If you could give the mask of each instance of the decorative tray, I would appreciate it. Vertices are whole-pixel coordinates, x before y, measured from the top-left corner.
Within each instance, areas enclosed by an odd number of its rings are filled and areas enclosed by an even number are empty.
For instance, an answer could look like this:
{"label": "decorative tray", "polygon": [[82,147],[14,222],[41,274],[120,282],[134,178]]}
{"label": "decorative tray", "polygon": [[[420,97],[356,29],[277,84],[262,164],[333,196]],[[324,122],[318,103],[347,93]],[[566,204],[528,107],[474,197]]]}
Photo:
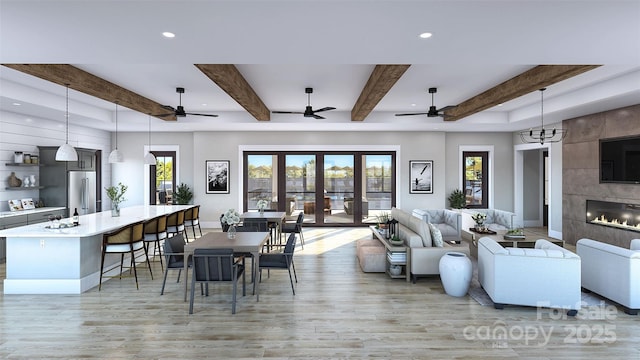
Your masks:
{"label": "decorative tray", "polygon": [[505,234],[504,237],[505,240],[523,240],[525,239],[525,235],[509,234]]}
{"label": "decorative tray", "polygon": [[488,234],[493,235],[498,234],[494,231],[490,230],[479,231],[478,229],[474,228],[470,228],[469,230],[476,233],[483,234]]}

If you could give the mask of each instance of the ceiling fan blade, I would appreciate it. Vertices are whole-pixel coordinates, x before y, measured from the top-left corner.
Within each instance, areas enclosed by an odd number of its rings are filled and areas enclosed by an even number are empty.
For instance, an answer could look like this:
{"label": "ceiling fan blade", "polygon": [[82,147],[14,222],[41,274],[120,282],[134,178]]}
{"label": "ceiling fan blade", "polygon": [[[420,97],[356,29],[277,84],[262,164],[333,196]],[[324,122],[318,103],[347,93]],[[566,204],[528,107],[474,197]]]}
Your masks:
{"label": "ceiling fan blade", "polygon": [[171,112],[173,113],[159,114],[157,114],[151,115],[155,117],[160,117],[175,116],[175,112]]}
{"label": "ceiling fan blade", "polygon": [[311,116],[314,117],[316,119],[324,119],[326,118],[321,116],[314,114]]}
{"label": "ceiling fan blade", "polygon": [[304,114],[304,112],[300,112],[286,111],[272,111],[272,113],[277,114]]}
{"label": "ceiling fan blade", "polygon": [[212,117],[218,117],[218,115],[214,114],[207,114],[191,113],[184,113],[187,115],[199,116]]}
{"label": "ceiling fan blade", "polygon": [[313,110],[314,113],[319,112],[331,110],[335,110],[337,108],[333,107],[323,107],[323,108],[315,110]]}
{"label": "ceiling fan blade", "polygon": [[395,114],[395,116],[406,116],[423,115],[427,115],[430,113],[426,112],[422,112],[420,113],[407,113]]}
{"label": "ceiling fan blade", "polygon": [[167,110],[175,112],[175,108],[174,108],[171,106],[166,105],[162,105],[162,108],[167,109]]}

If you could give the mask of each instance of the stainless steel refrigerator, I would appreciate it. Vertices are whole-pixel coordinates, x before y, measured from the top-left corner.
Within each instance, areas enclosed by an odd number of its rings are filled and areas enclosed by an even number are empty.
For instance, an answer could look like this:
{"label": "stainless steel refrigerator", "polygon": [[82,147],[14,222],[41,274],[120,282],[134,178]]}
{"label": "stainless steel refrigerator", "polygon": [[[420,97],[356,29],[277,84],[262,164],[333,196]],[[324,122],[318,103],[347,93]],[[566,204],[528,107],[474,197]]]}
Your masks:
{"label": "stainless steel refrigerator", "polygon": [[68,171],[69,180],[68,199],[69,215],[72,215],[75,209],[77,208],[80,215],[88,214],[96,212],[96,171]]}

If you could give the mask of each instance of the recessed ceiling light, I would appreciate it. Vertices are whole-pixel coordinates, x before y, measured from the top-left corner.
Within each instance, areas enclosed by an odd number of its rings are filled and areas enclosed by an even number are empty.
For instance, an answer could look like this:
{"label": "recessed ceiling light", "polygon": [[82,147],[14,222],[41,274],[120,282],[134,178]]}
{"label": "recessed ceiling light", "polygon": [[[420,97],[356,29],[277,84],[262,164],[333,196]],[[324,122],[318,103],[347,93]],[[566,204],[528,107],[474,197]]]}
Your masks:
{"label": "recessed ceiling light", "polygon": [[175,34],[171,32],[163,32],[162,35],[167,38],[174,38],[175,36]]}
{"label": "recessed ceiling light", "polygon": [[417,105],[414,103],[412,103],[411,106],[414,107]]}
{"label": "recessed ceiling light", "polygon": [[503,104],[501,103],[496,106],[500,107],[504,105]]}
{"label": "recessed ceiling light", "polygon": [[424,32],[419,35],[420,38],[426,39],[431,37],[432,35],[432,33],[428,32]]}
{"label": "recessed ceiling light", "polygon": [[15,102],[13,102],[12,105],[16,106],[20,106],[22,104]]}
{"label": "recessed ceiling light", "polygon": [[207,103],[203,103],[200,105],[204,106],[207,106]]}

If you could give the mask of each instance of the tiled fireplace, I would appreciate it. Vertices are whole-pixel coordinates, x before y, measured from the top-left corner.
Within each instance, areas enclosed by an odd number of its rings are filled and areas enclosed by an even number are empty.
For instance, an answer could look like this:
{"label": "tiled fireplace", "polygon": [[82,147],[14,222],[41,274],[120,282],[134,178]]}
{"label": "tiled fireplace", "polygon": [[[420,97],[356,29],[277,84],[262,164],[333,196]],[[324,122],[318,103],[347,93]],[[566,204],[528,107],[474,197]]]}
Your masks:
{"label": "tiled fireplace", "polygon": [[612,202],[593,200],[586,200],[586,222],[590,224],[612,227],[625,230],[640,232],[640,204],[635,204]]}

